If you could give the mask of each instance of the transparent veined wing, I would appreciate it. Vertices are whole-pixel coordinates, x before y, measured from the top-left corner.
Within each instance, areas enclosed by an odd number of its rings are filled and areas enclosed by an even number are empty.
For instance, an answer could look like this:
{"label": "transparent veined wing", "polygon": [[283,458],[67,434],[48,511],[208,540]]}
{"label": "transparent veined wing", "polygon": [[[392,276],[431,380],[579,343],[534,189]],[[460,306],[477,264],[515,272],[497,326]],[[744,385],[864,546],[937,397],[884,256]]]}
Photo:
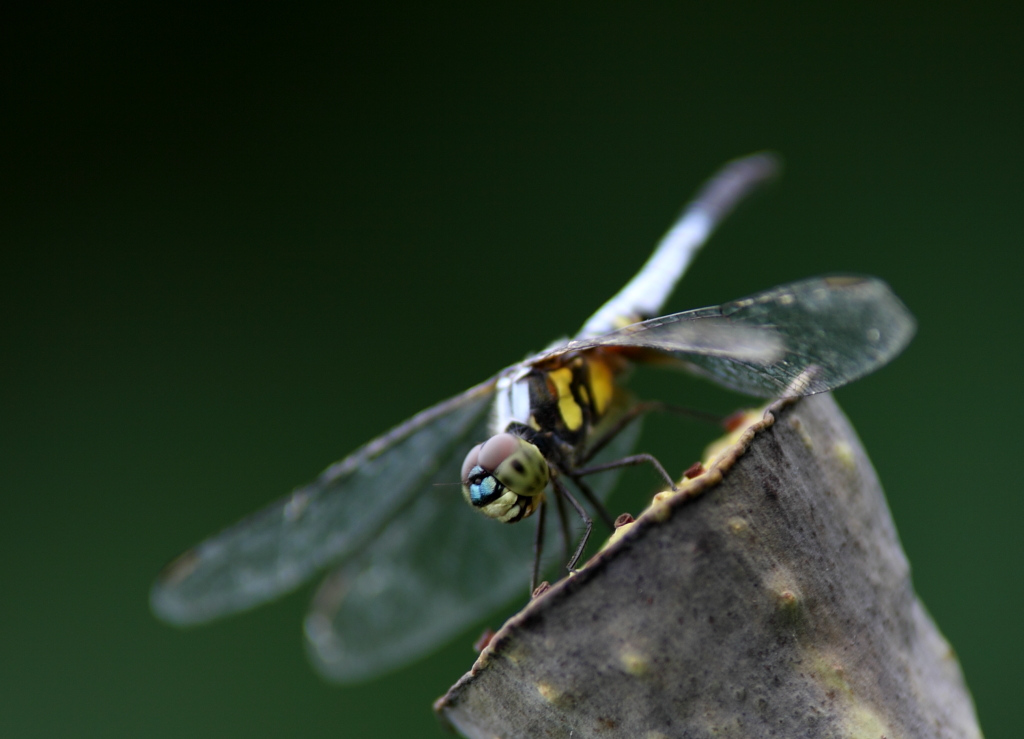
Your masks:
{"label": "transparent veined wing", "polygon": [[[495,383],[493,379],[426,410],[326,469],[315,481],[185,552],[164,569],[152,588],[150,600],[154,612],[165,621],[179,625],[199,623],[249,609],[296,588],[321,569],[362,551],[399,515],[425,493],[432,494],[438,471],[456,470],[442,481],[458,484],[460,465],[468,449],[487,435],[480,430],[486,426]],[[444,489],[444,494],[465,506],[457,484]]]}
{"label": "transparent veined wing", "polygon": [[565,352],[600,347],[633,347],[652,350],[674,357],[691,370],[738,392],[763,397],[806,395],[831,390],[878,369],[898,355],[914,335],[916,324],[910,312],[883,281],[870,277],[835,276],[813,278],[785,285],[719,306],[692,310],[644,321],[598,337],[575,341],[546,355],[555,356]]}
{"label": "transparent veined wing", "polygon": [[[336,682],[358,682],[398,667],[435,649],[474,622],[518,596],[526,597],[530,578],[534,526],[497,525],[464,503],[459,484],[462,463],[468,448],[489,436],[493,379],[421,413],[327,469],[317,480],[196,546],[168,565],[151,590],[152,610],[165,621],[179,625],[200,623],[251,608],[291,591],[328,566],[343,562],[319,587],[304,627],[312,662],[325,677]],[[547,525],[545,566],[564,566],[566,557],[558,525]],[[633,445],[641,427],[636,422],[609,445],[601,459],[624,455]],[[589,484],[599,498],[606,499],[618,477],[613,473],[595,477]]]}
{"label": "transparent veined wing", "polygon": [[[333,682],[358,682],[401,666],[433,650],[507,602],[528,596],[535,520],[514,525],[492,522],[470,507],[453,488],[437,486],[420,494],[367,548],[326,579],[315,596],[305,626],[310,658],[319,671]],[[545,569],[561,578],[568,556],[561,542],[557,520],[547,522],[545,541]],[[619,458],[632,449],[640,426],[635,423],[613,440],[600,459]],[[595,475],[587,481],[598,498],[605,499],[617,481],[617,473]],[[434,474],[439,481],[459,479],[461,460]],[[577,529],[577,518],[570,512],[571,527]],[[556,515],[550,506],[548,516]]]}

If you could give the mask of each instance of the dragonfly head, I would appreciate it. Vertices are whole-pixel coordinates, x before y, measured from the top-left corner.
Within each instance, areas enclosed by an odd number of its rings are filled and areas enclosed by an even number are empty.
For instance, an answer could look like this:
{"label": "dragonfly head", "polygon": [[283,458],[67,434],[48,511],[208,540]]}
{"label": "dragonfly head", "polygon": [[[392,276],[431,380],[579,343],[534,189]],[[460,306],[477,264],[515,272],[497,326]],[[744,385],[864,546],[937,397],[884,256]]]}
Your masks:
{"label": "dragonfly head", "polygon": [[548,463],[535,445],[510,433],[501,433],[470,450],[462,466],[462,483],[463,495],[469,503],[489,517],[512,524],[532,514],[541,500],[549,479]]}

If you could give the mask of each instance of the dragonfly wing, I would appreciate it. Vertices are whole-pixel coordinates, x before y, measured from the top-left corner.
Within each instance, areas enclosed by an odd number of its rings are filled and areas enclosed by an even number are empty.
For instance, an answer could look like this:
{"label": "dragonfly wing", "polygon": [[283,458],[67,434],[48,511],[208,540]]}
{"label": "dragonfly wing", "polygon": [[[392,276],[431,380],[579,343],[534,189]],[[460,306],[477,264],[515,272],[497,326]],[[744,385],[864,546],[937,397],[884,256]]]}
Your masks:
{"label": "dragonfly wing", "polygon": [[[493,379],[418,414],[325,470],[315,481],[185,552],[161,573],[151,591],[151,607],[165,621],[179,625],[199,623],[248,609],[295,589],[317,571],[355,554],[370,544],[396,515],[401,513],[434,478],[436,471],[460,464],[469,447],[488,436],[478,433],[487,418],[494,387]],[[458,466],[447,482],[459,482]]]}
{"label": "dragonfly wing", "polygon": [[912,338],[916,326],[913,316],[885,283],[876,278],[840,276],[814,278],[785,285],[716,307],[699,309],[648,320],[590,340],[572,342],[555,353],[599,347],[635,347],[655,350],[680,360],[688,368],[738,392],[764,397],[807,395],[831,390],[878,369],[899,354]]}
{"label": "dragonfly wing", "polygon": [[760,185],[774,178],[780,169],[779,158],[769,153],[759,153],[729,162],[708,181],[661,240],[652,255],[633,279],[588,320],[577,336],[582,338],[603,334],[647,316],[657,315],[694,257],[719,224],[737,205],[741,200]]}
{"label": "dragonfly wing", "polygon": [[[441,646],[462,631],[516,597],[526,600],[532,564],[535,519],[515,525],[492,522],[466,504],[458,490],[450,486],[427,486],[369,547],[326,578],[315,596],[305,626],[309,654],[316,668],[331,681],[345,683],[363,681],[408,663]],[[561,543],[555,506],[549,506],[545,542],[545,563],[554,576],[563,576],[568,555]],[[612,441],[602,458],[623,457],[632,447],[641,428],[636,422]],[[597,497],[605,499],[617,480],[617,471],[587,478]],[[441,483],[459,479],[461,459],[437,470],[432,477]]]}

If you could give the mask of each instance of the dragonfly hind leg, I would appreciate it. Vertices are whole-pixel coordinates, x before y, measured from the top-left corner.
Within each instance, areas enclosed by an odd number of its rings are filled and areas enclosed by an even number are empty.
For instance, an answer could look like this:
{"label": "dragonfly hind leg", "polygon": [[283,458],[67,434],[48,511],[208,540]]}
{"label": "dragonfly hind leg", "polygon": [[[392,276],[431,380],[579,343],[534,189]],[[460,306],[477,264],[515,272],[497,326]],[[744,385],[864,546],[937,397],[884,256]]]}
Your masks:
{"label": "dragonfly hind leg", "polygon": [[[567,513],[565,509],[566,500],[573,507],[584,524],[585,530],[566,566],[568,572],[573,572],[586,547],[593,528],[593,520],[562,480],[562,475],[571,479],[611,532],[615,530],[615,521],[604,505],[582,478],[590,474],[642,464],[651,464],[659,473],[673,491],[679,490],[660,462],[650,454],[637,454],[609,462],[569,471],[554,471],[550,479],[555,491],[562,531],[563,544],[567,551],[570,538]],[[536,590],[540,567],[544,533],[544,517],[547,501],[542,501],[534,545],[534,558],[531,582],[531,592]],[[659,402],[650,406],[663,406]],[[639,417],[639,412],[632,417]]]}
{"label": "dragonfly hind leg", "polygon": [[605,463],[572,471],[574,476],[584,476],[604,471],[643,464],[651,464],[674,493],[678,491],[676,484],[658,460],[650,454],[641,453]]}

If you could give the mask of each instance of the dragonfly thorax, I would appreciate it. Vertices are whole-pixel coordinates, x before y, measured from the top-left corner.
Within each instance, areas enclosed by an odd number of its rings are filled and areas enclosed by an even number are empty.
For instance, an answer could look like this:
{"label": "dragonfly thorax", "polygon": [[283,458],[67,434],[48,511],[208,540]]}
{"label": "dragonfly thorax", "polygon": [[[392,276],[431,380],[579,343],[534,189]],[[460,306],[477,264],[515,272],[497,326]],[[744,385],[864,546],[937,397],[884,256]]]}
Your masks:
{"label": "dragonfly thorax", "polygon": [[496,434],[508,431],[518,423],[545,434],[552,435],[564,444],[577,445],[585,441],[594,427],[604,416],[617,392],[615,378],[626,366],[624,360],[612,353],[600,351],[567,354],[499,379],[497,383],[492,433]]}
{"label": "dragonfly thorax", "polygon": [[510,523],[516,522],[532,514],[541,501],[550,476],[548,463],[537,446],[523,438],[510,433],[501,433],[474,447],[467,455],[462,468],[462,489],[467,502],[491,518]]}
{"label": "dragonfly thorax", "polygon": [[615,359],[592,353],[586,355],[573,353],[525,371],[520,368],[497,381],[493,436],[485,443],[474,447],[466,457],[462,470],[463,495],[470,504],[490,517],[512,523],[530,515],[541,503],[544,490],[552,474],[551,464],[562,470],[573,468],[595,425],[605,414],[615,393],[614,377],[618,370]]}

